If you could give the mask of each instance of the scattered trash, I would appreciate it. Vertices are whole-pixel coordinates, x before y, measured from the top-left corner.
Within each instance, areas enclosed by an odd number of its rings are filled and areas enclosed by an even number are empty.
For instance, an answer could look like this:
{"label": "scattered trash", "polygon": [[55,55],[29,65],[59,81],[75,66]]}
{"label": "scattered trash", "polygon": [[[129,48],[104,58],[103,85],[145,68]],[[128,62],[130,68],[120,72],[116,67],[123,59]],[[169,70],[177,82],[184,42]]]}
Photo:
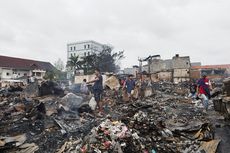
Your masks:
{"label": "scattered trash", "polygon": [[108,86],[111,90],[115,90],[113,89],[118,90],[120,88],[120,84],[118,79],[114,76],[110,76],[106,81],[105,79],[105,85]]}
{"label": "scattered trash", "polygon": [[95,110],[97,105],[97,104],[94,97],[92,97],[89,102],[89,105],[92,110]]}
{"label": "scattered trash", "polygon": [[[222,89],[218,87],[213,92],[212,100],[210,100],[210,109],[207,114],[203,112],[202,102],[199,100],[193,100],[186,97],[188,86],[185,82],[176,84],[169,82],[158,82],[145,84],[137,86],[132,93],[132,97],[129,98],[125,89],[121,89],[120,85],[115,76],[111,76],[105,83],[108,88],[105,89],[103,96],[103,111],[102,116],[98,117],[97,103],[93,97],[67,91],[59,90],[59,88],[54,82],[44,82],[39,86],[36,82],[29,85],[22,91],[9,92],[1,89],[0,98],[0,152],[31,153],[46,153],[50,152],[63,153],[86,153],[90,152],[103,153],[159,153],[177,152],[190,153],[202,152],[213,153],[223,144],[221,138],[215,136],[216,128],[222,129],[226,123],[221,115],[224,115],[226,120],[229,117],[230,107],[228,103],[230,99],[227,95],[228,81],[224,81],[225,87]],[[215,114],[214,109],[221,114]]]}
{"label": "scattered trash", "polygon": [[62,106],[60,107],[63,107],[66,111],[73,110],[77,110],[81,105],[83,101],[83,98],[72,93],[69,93],[61,99],[60,103]]}

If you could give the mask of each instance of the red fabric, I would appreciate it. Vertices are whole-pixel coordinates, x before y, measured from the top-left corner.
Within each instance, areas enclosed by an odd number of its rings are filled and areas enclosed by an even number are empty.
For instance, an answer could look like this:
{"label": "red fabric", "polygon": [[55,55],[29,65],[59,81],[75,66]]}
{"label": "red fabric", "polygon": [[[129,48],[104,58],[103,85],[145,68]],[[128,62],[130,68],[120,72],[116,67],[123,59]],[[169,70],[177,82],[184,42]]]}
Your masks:
{"label": "red fabric", "polygon": [[121,86],[123,86],[125,82],[125,80],[121,80]]}
{"label": "red fabric", "polygon": [[[200,86],[199,89],[199,94],[206,94],[206,92],[204,88],[202,87],[204,86]],[[209,81],[206,77],[204,80],[205,84],[209,86]]]}

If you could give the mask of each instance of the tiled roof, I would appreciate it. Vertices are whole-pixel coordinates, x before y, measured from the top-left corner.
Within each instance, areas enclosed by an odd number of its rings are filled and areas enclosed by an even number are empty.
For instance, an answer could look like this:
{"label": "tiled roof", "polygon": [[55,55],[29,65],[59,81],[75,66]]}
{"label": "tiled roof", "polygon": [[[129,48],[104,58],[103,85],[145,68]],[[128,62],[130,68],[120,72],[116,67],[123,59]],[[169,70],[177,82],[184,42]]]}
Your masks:
{"label": "tiled roof", "polygon": [[38,61],[27,59],[17,58],[13,57],[3,56],[0,55],[0,67],[9,68],[22,69],[27,70],[36,69],[40,69],[48,71],[51,71],[55,69],[55,68],[52,64],[48,62]]}
{"label": "tiled roof", "polygon": [[230,64],[223,64],[221,65],[210,65],[196,66],[192,66],[192,69],[217,69],[220,68],[218,69],[229,68],[230,70]]}

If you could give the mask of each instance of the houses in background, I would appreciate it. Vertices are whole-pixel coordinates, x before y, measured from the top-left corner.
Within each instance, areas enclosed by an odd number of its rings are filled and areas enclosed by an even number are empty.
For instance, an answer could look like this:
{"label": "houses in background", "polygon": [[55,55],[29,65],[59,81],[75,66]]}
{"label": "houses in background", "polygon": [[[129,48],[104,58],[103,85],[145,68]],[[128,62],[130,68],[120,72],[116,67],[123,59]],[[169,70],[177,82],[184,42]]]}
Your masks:
{"label": "houses in background", "polygon": [[134,66],[131,68],[124,68],[124,72],[122,73],[127,74],[128,74],[132,75],[136,77],[136,74],[140,73],[139,72],[139,67],[138,66]]}
{"label": "houses in background", "polygon": [[159,80],[164,81],[162,80],[172,81],[176,83],[184,81],[188,81],[190,78],[189,72],[191,65],[189,56],[179,56],[179,54],[176,54],[172,59],[168,59],[164,60],[160,58],[154,58],[149,61],[148,60],[149,73],[153,75],[152,76],[153,80]]}
{"label": "houses in background", "polygon": [[[127,68],[124,70],[130,70],[125,72],[130,72],[127,74],[133,74],[134,71],[138,71],[135,73],[149,74],[151,77],[152,81],[172,81],[176,83],[190,80],[190,75],[189,73],[191,65],[190,58],[189,56],[180,56],[177,54],[171,59],[167,59],[165,60],[161,59],[160,55],[155,55],[147,57],[148,58],[139,59],[139,67],[135,67],[127,69]],[[148,63],[142,66],[143,62],[144,62]]]}
{"label": "houses in background", "polygon": [[[202,73],[205,72],[210,79],[220,78],[224,78],[230,76],[230,64],[220,65],[206,65],[202,66],[200,62],[192,63],[191,64],[190,57],[188,56],[180,56],[177,54],[171,59],[161,59],[160,55],[155,55],[147,57],[148,58],[139,59],[139,67],[128,68],[124,69],[127,75],[128,74],[134,74],[135,71],[139,71],[135,73],[137,73],[148,74],[151,78],[151,80],[156,82],[159,81],[170,81],[176,83],[185,81],[189,81],[191,79],[195,80],[200,78]],[[147,63],[146,64],[142,66],[143,62]]]}
{"label": "houses in background", "polygon": [[29,76],[33,76],[38,79],[42,79],[47,71],[52,71],[56,69],[51,63],[47,62],[33,60],[27,59],[18,58],[5,56],[0,56],[0,80],[4,80],[17,79],[23,77]]}
{"label": "houses in background", "polygon": [[207,74],[208,78],[213,79],[218,78],[222,78],[229,77],[230,75],[230,64],[223,64],[221,65],[195,65],[191,67],[190,73],[190,77],[193,79],[198,79],[204,71]]}

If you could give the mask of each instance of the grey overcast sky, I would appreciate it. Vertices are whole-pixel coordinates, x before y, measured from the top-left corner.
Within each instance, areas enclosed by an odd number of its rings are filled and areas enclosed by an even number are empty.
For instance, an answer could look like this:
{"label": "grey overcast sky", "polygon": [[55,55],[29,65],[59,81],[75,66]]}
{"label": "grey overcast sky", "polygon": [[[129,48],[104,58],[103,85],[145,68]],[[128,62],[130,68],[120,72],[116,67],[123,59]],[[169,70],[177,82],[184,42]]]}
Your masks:
{"label": "grey overcast sky", "polygon": [[94,40],[103,43],[107,43],[111,44],[115,47],[114,51],[125,50],[126,59],[122,60],[122,67],[131,66],[138,63],[137,58],[151,55],[160,54],[163,59],[171,58],[174,54],[178,53],[182,56],[190,55],[192,63],[199,61],[203,64],[228,64],[230,55],[230,0],[0,0],[0,55],[4,55],[25,58],[54,62],[60,57],[65,63],[67,59],[66,43],[84,40]]}

